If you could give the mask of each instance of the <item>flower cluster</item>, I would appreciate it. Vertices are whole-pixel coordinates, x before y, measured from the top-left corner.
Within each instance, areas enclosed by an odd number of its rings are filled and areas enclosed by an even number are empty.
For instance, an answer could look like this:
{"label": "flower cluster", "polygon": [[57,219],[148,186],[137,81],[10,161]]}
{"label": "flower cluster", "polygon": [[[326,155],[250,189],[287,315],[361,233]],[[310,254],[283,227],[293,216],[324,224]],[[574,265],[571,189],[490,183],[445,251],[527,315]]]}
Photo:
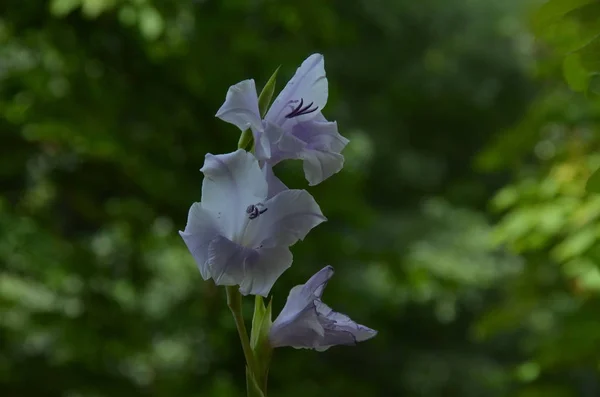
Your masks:
{"label": "flower cluster", "polygon": [[[327,121],[321,113],[327,101],[328,89],[322,54],[313,54],[305,60],[268,110],[262,116],[254,80],[245,80],[229,88],[225,101],[215,116],[237,126],[242,132],[251,131],[254,150],[249,152],[241,148],[232,153],[215,155],[207,154],[201,171],[204,175],[201,200],[190,207],[186,228],[180,234],[197,263],[201,275],[205,280],[212,279],[217,285],[238,286],[242,295],[257,295],[266,297],[279,276],[292,265],[292,254],[289,247],[305,237],[310,230],[326,220],[317,202],[306,190],[288,189],[274,174],[272,166],[286,159],[302,159],[305,176],[310,186],[318,184],[342,169],[345,158],[340,154],[349,141],[339,134],[336,122]],[[286,346],[324,350],[334,345],[351,345],[374,336],[377,332],[353,321],[347,316],[334,311],[321,301],[324,288],[333,274],[333,268],[327,265],[304,284],[291,289],[284,308],[268,330],[268,340],[271,347]]]}

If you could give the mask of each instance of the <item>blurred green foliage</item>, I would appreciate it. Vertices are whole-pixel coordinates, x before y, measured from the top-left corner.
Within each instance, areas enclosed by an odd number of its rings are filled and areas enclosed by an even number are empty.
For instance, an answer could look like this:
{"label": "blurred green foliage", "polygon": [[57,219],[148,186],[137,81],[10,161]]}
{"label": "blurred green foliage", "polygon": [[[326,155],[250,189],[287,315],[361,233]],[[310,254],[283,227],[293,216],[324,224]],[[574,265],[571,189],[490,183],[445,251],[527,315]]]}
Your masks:
{"label": "blurred green foliage", "polygon": [[598,94],[598,75],[600,71],[600,25],[597,21],[600,17],[600,4],[595,0],[548,0],[535,12],[532,23],[533,32],[564,54],[563,67],[564,77],[571,88],[577,91],[591,91]]}
{"label": "blurred green foliage", "polygon": [[[205,153],[232,152],[240,135],[235,128],[214,118],[229,85],[246,78],[256,78],[259,90],[279,64],[279,87],[310,52],[323,52],[330,83],[330,101],[324,112],[350,140],[345,170],[310,190],[329,219],[294,248],[295,264],[274,287],[274,316],[280,311],[288,291],[328,263],[338,271],[326,290],[325,302],[380,332],[375,339],[351,348],[334,348],[325,353],[288,349],[275,350],[269,384],[271,396],[441,396],[594,397],[600,395],[599,249],[600,197],[585,191],[586,180],[600,165],[598,133],[600,110],[598,101],[570,90],[563,82],[563,68],[575,89],[591,82],[572,73],[573,66],[585,67],[595,41],[565,61],[563,51],[546,51],[550,35],[534,40],[539,24],[529,25],[530,3],[517,0],[340,1],[208,0],[54,0],[46,3],[18,0],[0,2],[0,324],[0,395],[9,397],[186,396],[244,395],[244,360],[222,290],[203,280],[176,231],[183,228],[189,206],[200,198],[201,168]],[[574,42],[597,30],[596,2],[552,1],[544,9],[549,22],[570,25],[551,37]],[[293,162],[275,168],[288,186],[306,188],[300,164]],[[249,321],[254,300],[247,298],[245,310]]]}

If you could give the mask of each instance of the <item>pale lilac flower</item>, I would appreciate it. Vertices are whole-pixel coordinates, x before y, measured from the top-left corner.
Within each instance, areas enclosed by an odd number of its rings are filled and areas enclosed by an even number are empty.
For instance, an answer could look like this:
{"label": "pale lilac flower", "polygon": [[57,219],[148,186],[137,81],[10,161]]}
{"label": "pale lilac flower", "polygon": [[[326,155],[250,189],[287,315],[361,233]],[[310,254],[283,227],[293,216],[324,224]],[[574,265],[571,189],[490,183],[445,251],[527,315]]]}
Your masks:
{"label": "pale lilac flower", "polygon": [[291,290],[283,309],[272,325],[269,336],[270,343],[274,347],[290,346],[296,348],[312,348],[318,351],[323,351],[334,345],[351,345],[374,337],[378,332],[355,322],[345,315],[334,311],[320,300],[329,279],[334,275],[333,267],[327,266],[311,277],[306,284],[296,286]]}
{"label": "pale lilac flower", "polygon": [[259,111],[257,93],[254,80],[245,80],[229,88],[225,102],[215,116],[235,125],[243,131],[250,128],[254,134],[256,157],[270,167],[285,159],[303,159],[304,174],[310,185],[316,185],[342,169],[345,158],[340,154],[349,141],[339,134],[336,122],[328,122],[321,112],[327,102],[328,88],[322,54],[313,54],[305,60],[275,100],[262,121]]}
{"label": "pale lilac flower", "polygon": [[292,255],[288,247],[306,236],[311,229],[326,220],[314,198],[305,190],[282,190],[270,197],[268,183],[255,157],[243,149],[232,153],[220,155],[207,154],[201,170],[204,174],[202,189],[202,201],[191,206],[186,227],[180,234],[196,261],[202,276],[205,280],[212,278],[217,285],[240,285],[240,293],[266,296],[276,280],[292,264]]}

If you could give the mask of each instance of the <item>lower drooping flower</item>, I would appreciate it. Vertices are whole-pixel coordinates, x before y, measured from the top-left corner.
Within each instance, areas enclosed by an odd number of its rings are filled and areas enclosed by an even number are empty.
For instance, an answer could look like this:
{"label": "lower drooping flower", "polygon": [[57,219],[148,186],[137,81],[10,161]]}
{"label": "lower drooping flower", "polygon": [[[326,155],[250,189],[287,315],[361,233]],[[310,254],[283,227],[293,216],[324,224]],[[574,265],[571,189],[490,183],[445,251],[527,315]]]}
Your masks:
{"label": "lower drooping flower", "polygon": [[320,300],[329,279],[334,275],[333,267],[327,266],[311,277],[306,284],[296,286],[291,290],[285,305],[283,309],[272,325],[269,335],[270,344],[274,347],[290,346],[296,348],[311,348],[319,351],[323,351],[334,345],[351,345],[374,337],[378,332],[353,321],[348,316],[334,311]]}
{"label": "lower drooping flower", "polygon": [[[277,279],[292,264],[292,255],[288,247],[305,237],[311,229],[326,220],[314,199],[306,190],[269,189],[266,176],[253,155],[242,149],[232,153],[220,155],[207,154],[201,172],[205,173],[202,187],[202,201],[191,206],[186,227],[180,234],[196,261],[202,276],[205,280],[212,278],[217,285],[240,285],[240,293],[266,296]],[[270,197],[269,190],[278,192]]]}

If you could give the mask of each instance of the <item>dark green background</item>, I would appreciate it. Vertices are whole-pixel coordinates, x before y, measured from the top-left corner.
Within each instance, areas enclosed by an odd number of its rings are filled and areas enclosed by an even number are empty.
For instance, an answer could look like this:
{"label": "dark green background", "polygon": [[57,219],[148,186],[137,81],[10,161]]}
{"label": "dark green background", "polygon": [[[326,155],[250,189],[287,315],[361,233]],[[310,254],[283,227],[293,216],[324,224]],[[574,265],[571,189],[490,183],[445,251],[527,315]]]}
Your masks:
{"label": "dark green background", "polygon": [[[310,190],[329,219],[292,248],[295,262],[274,287],[274,314],[280,311],[289,290],[329,263],[337,269],[323,300],[334,308],[379,331],[378,337],[355,347],[335,347],[324,353],[290,349],[276,349],[269,383],[271,396],[560,397],[600,395],[600,273],[595,265],[600,255],[600,198],[583,190],[588,175],[600,165],[598,133],[600,110],[597,98],[571,92],[562,79],[561,56],[529,33],[528,15],[538,3],[519,0],[306,0],[301,1],[249,0],[2,0],[0,6],[0,396],[5,397],[237,396],[244,394],[243,357],[222,289],[204,281],[176,231],[184,228],[189,205],[199,200],[204,154],[234,151],[239,131],[214,117],[230,84],[253,77],[260,88],[279,64],[279,89],[305,57],[314,52],[324,53],[331,97],[324,113],[349,140],[344,171]],[[290,187],[307,188],[299,162],[286,162],[275,170]],[[246,314],[251,315],[253,299],[246,299]]]}

